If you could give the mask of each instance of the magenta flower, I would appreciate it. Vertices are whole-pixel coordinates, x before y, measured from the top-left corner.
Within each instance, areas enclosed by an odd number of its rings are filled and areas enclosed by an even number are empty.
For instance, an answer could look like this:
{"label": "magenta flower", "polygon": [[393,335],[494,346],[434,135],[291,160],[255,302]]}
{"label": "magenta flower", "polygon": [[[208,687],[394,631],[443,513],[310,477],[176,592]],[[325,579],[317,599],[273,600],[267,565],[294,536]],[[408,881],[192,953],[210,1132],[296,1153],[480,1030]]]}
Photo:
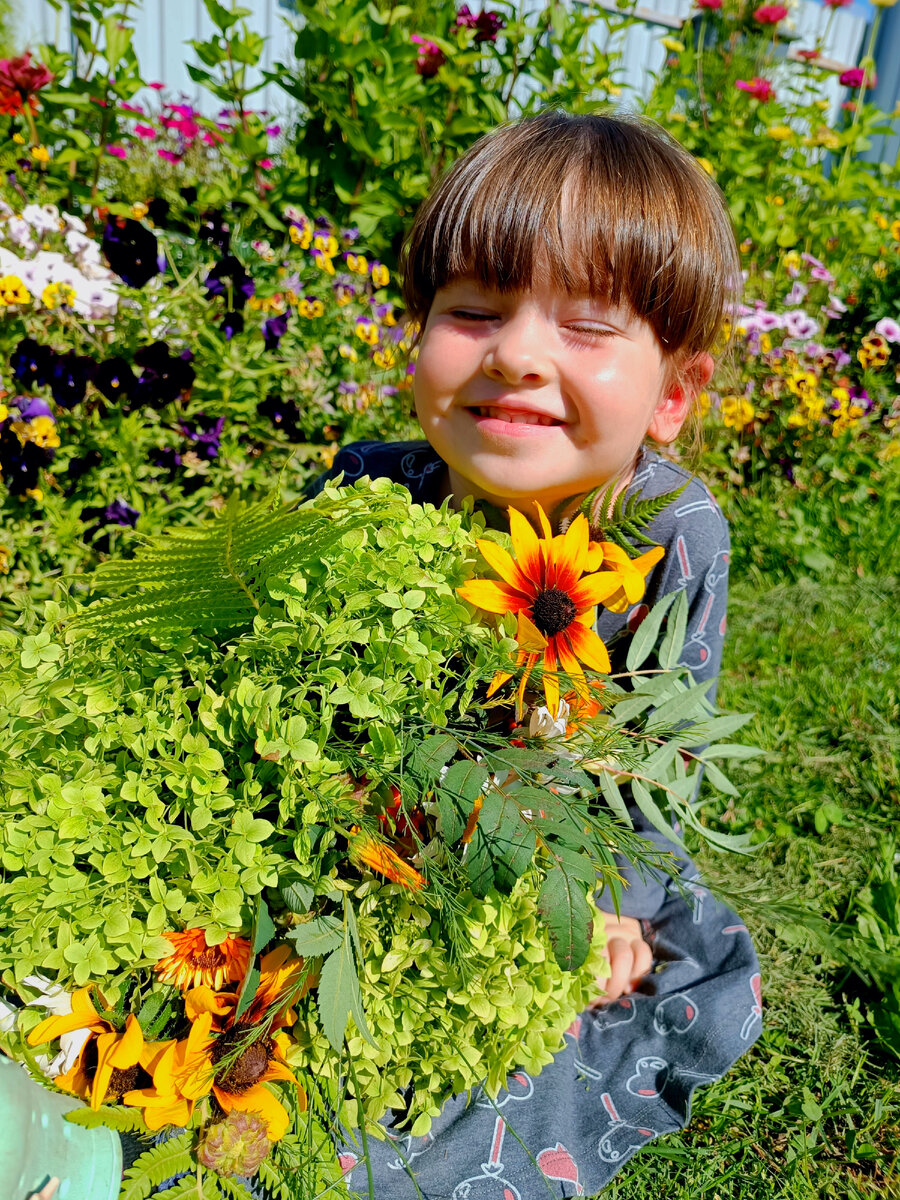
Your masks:
{"label": "magenta flower", "polygon": [[410,39],[418,48],[415,69],[418,74],[424,78],[431,78],[435,76],[442,65],[446,64],[446,56],[437,44],[417,34],[413,34]]}
{"label": "magenta flower", "polygon": [[877,77],[874,75],[868,76],[864,68],[856,67],[845,71],[840,74],[839,81],[844,86],[856,88],[866,87],[868,89],[873,88],[877,82]]}
{"label": "magenta flower", "polygon": [[140,124],[136,124],[134,130],[136,135],[145,140],[152,140],[156,138],[158,132],[151,126]]}
{"label": "magenta flower", "polygon": [[743,90],[762,103],[766,103],[775,99],[775,93],[774,89],[769,81],[761,77],[754,77],[751,81],[738,80],[735,85],[738,89]]}
{"label": "magenta flower", "polygon": [[466,28],[475,30],[475,43],[495,42],[498,34],[506,25],[500,13],[483,10],[476,16],[472,13],[468,5],[463,4],[457,12],[453,28],[458,30]]}
{"label": "magenta flower", "polygon": [[150,82],[147,86],[152,89],[157,91],[161,91],[165,89],[166,84],[159,82]]}
{"label": "magenta flower", "polygon": [[130,104],[126,102],[120,102],[119,108],[123,111],[138,115],[143,115],[144,113],[142,106]]}
{"label": "magenta flower", "polygon": [[268,158],[263,159],[259,160],[258,165],[259,169],[268,170],[272,168],[274,164],[272,159]]}
{"label": "magenta flower", "polygon": [[786,18],[788,14],[788,9],[785,5],[779,4],[764,4],[755,10],[753,14],[754,19],[761,24],[768,24],[775,25]]}
{"label": "magenta flower", "polygon": [[875,331],[885,338],[888,342],[895,343],[900,342],[900,324],[895,320],[889,317],[884,317],[875,325]]}
{"label": "magenta flower", "polygon": [[176,163],[180,161],[180,156],[176,153],[170,150],[162,148],[157,149],[158,156],[169,163]]}
{"label": "magenta flower", "polygon": [[107,145],[106,150],[108,154],[121,160],[127,159],[127,152],[124,146],[117,145]]}
{"label": "magenta flower", "polygon": [[723,0],[695,0],[695,4],[698,9],[715,10],[721,9],[723,4]]}

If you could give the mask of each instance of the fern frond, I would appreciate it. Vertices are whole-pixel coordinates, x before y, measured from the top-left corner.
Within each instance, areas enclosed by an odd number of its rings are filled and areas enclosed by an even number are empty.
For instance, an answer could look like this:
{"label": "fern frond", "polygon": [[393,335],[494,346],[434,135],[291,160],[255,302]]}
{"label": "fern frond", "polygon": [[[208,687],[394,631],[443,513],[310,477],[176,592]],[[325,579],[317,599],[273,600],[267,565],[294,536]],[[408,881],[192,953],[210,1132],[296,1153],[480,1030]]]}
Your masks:
{"label": "fern frond", "polygon": [[180,1180],[173,1187],[157,1194],[160,1200],[222,1200],[221,1181],[220,1177],[204,1171],[201,1184],[194,1170],[190,1175]]}
{"label": "fern frond", "polygon": [[88,1128],[107,1127],[120,1132],[146,1132],[146,1127],[139,1109],[122,1105],[123,1106],[101,1106],[97,1112],[86,1106],[64,1114],[64,1119],[74,1124]]}
{"label": "fern frond", "polygon": [[295,1200],[293,1193],[280,1171],[268,1160],[264,1160],[261,1164],[258,1172],[259,1178],[276,1200]]}
{"label": "fern frond", "polygon": [[[222,1196],[229,1200],[255,1200],[254,1196],[236,1178],[216,1176],[216,1183]],[[208,1176],[204,1176],[204,1200],[207,1193],[207,1182]]]}
{"label": "fern frond", "polygon": [[95,585],[107,592],[107,597],[94,602],[73,617],[69,627],[80,633],[111,637],[147,633],[177,637],[197,631],[211,636],[248,627],[267,599],[266,583],[276,575],[290,574],[319,558],[348,531],[370,524],[378,514],[397,502],[396,494],[353,491],[348,498],[321,498],[301,508],[275,507],[268,501],[246,506],[233,496],[222,514],[192,529],[173,529],[147,542],[132,559],[103,563],[95,573]]}
{"label": "fern frond", "polygon": [[635,550],[633,541],[649,546],[657,544],[642,532],[667,506],[681,496],[690,481],[686,482],[679,487],[651,498],[643,498],[639,493],[626,500],[624,492],[619,495],[609,516],[605,518],[603,514],[609,513],[609,490],[598,507],[591,529],[592,536],[597,540],[604,540],[613,542],[632,555]]}
{"label": "fern frond", "polygon": [[124,1174],[119,1200],[145,1200],[158,1185],[176,1175],[194,1171],[195,1163],[190,1153],[193,1134],[188,1130],[175,1137],[144,1152]]}

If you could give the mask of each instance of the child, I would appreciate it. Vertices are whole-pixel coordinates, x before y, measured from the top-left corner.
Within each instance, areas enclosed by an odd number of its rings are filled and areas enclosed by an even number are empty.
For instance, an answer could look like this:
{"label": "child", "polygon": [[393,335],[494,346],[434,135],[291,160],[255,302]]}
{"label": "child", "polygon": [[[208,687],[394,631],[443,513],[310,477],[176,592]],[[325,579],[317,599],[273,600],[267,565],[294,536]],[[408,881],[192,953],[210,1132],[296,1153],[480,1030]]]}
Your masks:
{"label": "child", "polygon": [[[562,531],[585,494],[600,485],[652,497],[688,484],[646,531],[667,553],[649,577],[644,603],[618,613],[601,610],[595,628],[610,650],[613,673],[623,670],[630,635],[654,601],[672,591],[686,588],[690,609],[684,660],[697,681],[715,678],[722,657],[729,548],[727,526],[711,494],[684,470],[643,446],[646,436],[664,445],[676,438],[713,371],[712,347],[739,290],[740,268],[730,222],[717,188],[692,158],[655,127],[636,118],[548,113],[483,137],[449,172],[420,209],[405,247],[403,292],[408,314],[421,325],[413,394],[427,442],[398,444],[358,443],[340,451],[327,477],[387,476],[406,485],[417,502],[469,496],[535,518],[536,499]],[[376,1199],[533,1200],[542,1196],[594,1195],[633,1153],[660,1133],[685,1125],[695,1085],[717,1079],[760,1034],[761,1008],[758,965],[745,926],[704,890],[690,861],[677,864],[693,903],[662,873],[644,880],[623,865],[628,884],[618,918],[605,912],[611,972],[601,999],[576,1022],[555,1062],[534,1079],[518,1072],[498,1099],[458,1097],[445,1108],[427,1138],[369,1142]],[[635,827],[664,849],[672,849],[632,805]],[[350,1185],[366,1194],[366,1177]]]}

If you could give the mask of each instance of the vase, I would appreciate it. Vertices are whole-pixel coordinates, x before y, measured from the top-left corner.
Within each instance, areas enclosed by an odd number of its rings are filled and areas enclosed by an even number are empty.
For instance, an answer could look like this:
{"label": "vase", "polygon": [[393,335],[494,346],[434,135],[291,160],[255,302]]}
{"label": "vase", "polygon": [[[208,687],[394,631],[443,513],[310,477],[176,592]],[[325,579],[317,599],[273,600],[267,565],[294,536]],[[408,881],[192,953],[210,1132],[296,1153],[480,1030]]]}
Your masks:
{"label": "vase", "polygon": [[4,1200],[24,1200],[44,1185],[50,1177],[57,1176],[61,1182],[53,1200],[117,1200],[122,1176],[122,1155],[118,1134],[107,1128],[87,1128],[65,1121],[64,1114],[83,1105],[79,1099],[52,1092],[35,1083],[20,1065],[0,1054],[0,1178]]}

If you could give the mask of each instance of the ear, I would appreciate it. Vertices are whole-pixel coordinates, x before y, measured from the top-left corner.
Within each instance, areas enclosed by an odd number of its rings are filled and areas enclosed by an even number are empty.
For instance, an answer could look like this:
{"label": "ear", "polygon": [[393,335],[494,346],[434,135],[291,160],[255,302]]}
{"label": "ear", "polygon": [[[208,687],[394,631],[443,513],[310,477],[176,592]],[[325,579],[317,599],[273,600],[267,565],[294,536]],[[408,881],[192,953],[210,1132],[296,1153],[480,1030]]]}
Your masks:
{"label": "ear", "polygon": [[671,443],[677,436],[695,403],[697,396],[710,380],[715,366],[712,356],[705,352],[696,355],[679,368],[670,367],[672,374],[655,411],[647,432],[654,440],[663,445]]}

